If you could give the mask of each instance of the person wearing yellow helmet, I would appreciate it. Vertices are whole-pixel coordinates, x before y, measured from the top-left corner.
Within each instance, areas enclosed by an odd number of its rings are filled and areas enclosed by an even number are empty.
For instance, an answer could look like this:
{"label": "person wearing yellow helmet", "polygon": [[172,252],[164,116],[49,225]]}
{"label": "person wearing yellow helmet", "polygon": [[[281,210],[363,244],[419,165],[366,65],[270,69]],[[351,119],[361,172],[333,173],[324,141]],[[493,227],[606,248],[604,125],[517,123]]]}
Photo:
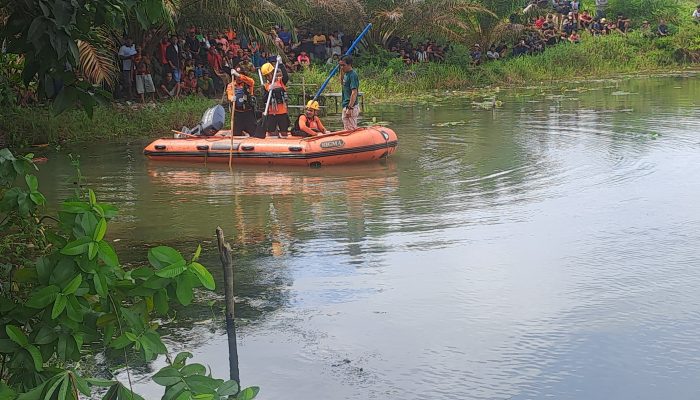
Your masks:
{"label": "person wearing yellow helmet", "polygon": [[325,128],[317,114],[319,113],[320,107],[318,101],[310,100],[306,105],[304,113],[300,114],[295,123],[293,131],[293,135],[296,136],[306,137],[315,136],[325,133],[330,133]]}
{"label": "person wearing yellow helmet", "polygon": [[279,132],[279,136],[287,136],[290,123],[288,112],[288,107],[287,90],[286,85],[289,80],[289,76],[284,65],[281,61],[281,57],[278,55],[278,62],[279,66],[275,82],[273,82],[274,71],[275,67],[269,62],[262,65],[260,69],[265,81],[264,88],[264,99],[266,103],[268,96],[271,96],[270,104],[264,130],[269,133]]}

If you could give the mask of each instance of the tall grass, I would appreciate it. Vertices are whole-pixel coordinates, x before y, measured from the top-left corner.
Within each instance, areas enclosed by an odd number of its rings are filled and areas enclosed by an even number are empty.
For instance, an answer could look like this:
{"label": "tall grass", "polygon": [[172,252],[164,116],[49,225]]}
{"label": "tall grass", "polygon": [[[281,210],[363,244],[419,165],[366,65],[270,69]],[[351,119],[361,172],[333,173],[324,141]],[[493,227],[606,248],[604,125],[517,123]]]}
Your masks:
{"label": "tall grass", "polygon": [[180,129],[183,125],[194,126],[199,122],[205,109],[215,104],[217,100],[205,99],[198,96],[184,99],[169,101],[152,105],[140,106],[128,106],[116,104],[109,107],[97,107],[91,120],[83,111],[77,110],[67,111],[57,116],[53,115],[49,107],[18,108],[0,115],[0,132],[6,133],[8,142],[16,146],[43,143],[59,143],[80,140],[110,140],[130,138],[144,138],[171,135],[170,129]]}

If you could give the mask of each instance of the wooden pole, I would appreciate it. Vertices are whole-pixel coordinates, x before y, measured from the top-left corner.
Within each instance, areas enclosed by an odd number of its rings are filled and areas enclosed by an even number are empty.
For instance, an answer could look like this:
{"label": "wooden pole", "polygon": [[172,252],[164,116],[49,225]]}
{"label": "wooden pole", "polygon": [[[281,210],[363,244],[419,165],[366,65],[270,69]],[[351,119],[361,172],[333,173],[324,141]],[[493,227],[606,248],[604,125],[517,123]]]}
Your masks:
{"label": "wooden pole", "polygon": [[226,326],[228,338],[230,378],[240,384],[237,345],[234,315],[235,302],[234,297],[234,269],[232,257],[232,249],[229,243],[225,242],[224,234],[221,227],[216,227],[216,233],[220,258],[224,271],[224,284],[226,307]]}

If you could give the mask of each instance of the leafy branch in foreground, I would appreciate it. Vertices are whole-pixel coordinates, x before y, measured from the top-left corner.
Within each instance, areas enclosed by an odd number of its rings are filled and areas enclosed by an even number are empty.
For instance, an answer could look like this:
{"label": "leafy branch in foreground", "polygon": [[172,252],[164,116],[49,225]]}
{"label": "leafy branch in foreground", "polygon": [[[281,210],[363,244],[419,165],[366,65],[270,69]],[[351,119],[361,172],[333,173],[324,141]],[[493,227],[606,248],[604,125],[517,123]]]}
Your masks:
{"label": "leafy branch in foreground", "polygon": [[[0,151],[0,222],[4,233],[33,252],[22,251],[3,255],[0,267],[0,400],[78,399],[80,395],[91,396],[94,387],[107,387],[104,400],[143,399],[132,391],[127,356],[135,354],[147,363],[168,352],[158,332],[157,318],[168,317],[173,302],[185,306],[192,303],[196,287],[214,291],[215,282],[208,270],[198,262],[201,246],[188,261],[175,249],[161,245],[148,251],[148,265],[126,270],[121,266],[117,253],[105,239],[109,221],[117,215],[115,207],[99,202],[93,190],[77,191],[75,198],[63,203],[53,226],[43,224],[36,213],[47,202],[38,189],[38,179],[30,173],[35,168],[30,157],[15,157],[6,148]],[[160,370],[152,379],[166,388],[162,399],[188,399],[209,400],[226,398],[253,399],[258,391],[257,387],[239,391],[238,383],[213,378],[201,364],[185,364],[191,353],[180,353],[170,365]],[[108,351],[122,351],[127,364],[128,387],[119,382],[81,376],[80,363],[93,354],[100,344]]]}

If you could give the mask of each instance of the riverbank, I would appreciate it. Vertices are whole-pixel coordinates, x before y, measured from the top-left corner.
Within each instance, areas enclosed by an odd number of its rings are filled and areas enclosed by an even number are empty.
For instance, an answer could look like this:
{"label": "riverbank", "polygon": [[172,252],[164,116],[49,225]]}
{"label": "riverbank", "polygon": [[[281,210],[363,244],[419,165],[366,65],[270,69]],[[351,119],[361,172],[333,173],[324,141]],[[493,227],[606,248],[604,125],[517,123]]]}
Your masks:
{"label": "riverbank", "polygon": [[[623,74],[638,73],[652,74],[700,68],[699,64],[690,63],[686,56],[700,52],[700,26],[686,27],[673,37],[649,39],[635,33],[625,36],[586,37],[582,43],[575,45],[566,44],[549,48],[541,54],[492,62],[476,67],[469,66],[468,54],[456,51],[445,64],[429,63],[408,68],[398,60],[391,60],[385,65],[358,65],[365,101],[369,103],[405,101],[407,97],[425,94],[438,94],[445,91],[476,89],[475,96],[490,86],[510,87],[514,86],[546,84],[564,81],[609,78]],[[53,117],[48,107],[31,107],[3,111],[0,115],[0,132],[5,133],[5,140],[10,147],[44,143],[56,144],[78,141],[98,141],[135,138],[152,138],[171,134],[171,129],[197,125],[204,110],[218,100],[192,97],[173,101],[142,105],[115,104],[97,109],[92,120],[83,112],[75,110]],[[293,76],[293,83],[320,84],[327,75],[327,69],[317,68]],[[339,79],[334,79],[327,90],[340,91]],[[300,87],[294,85],[293,90],[300,91]]]}

